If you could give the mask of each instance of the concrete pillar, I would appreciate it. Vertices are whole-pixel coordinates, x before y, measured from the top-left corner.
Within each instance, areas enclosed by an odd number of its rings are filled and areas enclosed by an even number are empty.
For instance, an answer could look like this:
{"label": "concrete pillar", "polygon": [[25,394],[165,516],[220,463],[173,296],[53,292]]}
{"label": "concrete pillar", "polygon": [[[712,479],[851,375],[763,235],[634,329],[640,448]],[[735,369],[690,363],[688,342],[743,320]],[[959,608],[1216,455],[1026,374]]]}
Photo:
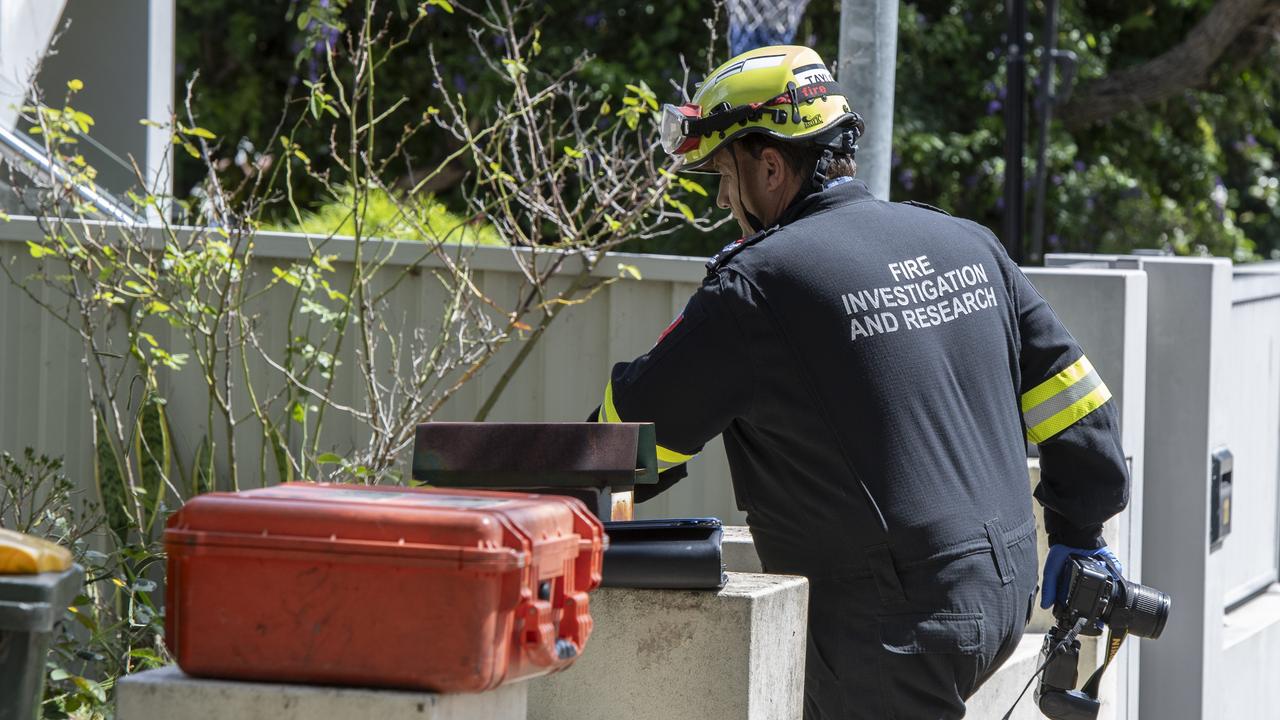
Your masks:
{"label": "concrete pillar", "polygon": [[1210,494],[1208,485],[1211,449],[1224,442],[1214,431],[1214,397],[1221,393],[1231,306],[1231,262],[1225,259],[1088,256],[1047,256],[1048,265],[1125,265],[1139,267],[1147,272],[1150,294],[1147,340],[1146,453],[1148,479],[1143,500],[1147,522],[1143,525],[1143,581],[1170,594],[1173,600],[1168,624],[1160,640],[1141,643],[1140,717],[1144,718],[1220,718],[1225,694],[1221,659],[1225,603],[1221,559],[1212,555],[1209,545]]}
{"label": "concrete pillar", "polygon": [[749,528],[742,526],[727,526],[723,528],[722,545],[722,557],[726,572],[759,573],[763,572],[762,566],[754,547],[753,539]]}
{"label": "concrete pillar", "polygon": [[185,675],[175,665],[123,677],[117,687],[116,719],[121,720],[347,720],[353,718],[372,718],[386,720],[525,720],[528,684],[515,682],[486,693],[445,695],[421,692],[197,679]]}
{"label": "concrete pillar", "polygon": [[610,720],[650,720],[654,718],[678,718],[728,720],[795,720],[802,715],[805,642],[807,622],[808,584],[804,578],[729,572],[729,584],[720,592],[602,588],[591,595],[591,613],[596,625],[582,656],[567,671],[530,681],[529,719],[606,718]]}
{"label": "concrete pillar", "polygon": [[[1147,386],[1149,286],[1148,276],[1138,269],[1027,268],[1026,275],[1076,339],[1110,389],[1120,415],[1122,445],[1131,469],[1131,496],[1129,508],[1104,526],[1104,537],[1123,562],[1127,577],[1138,581],[1144,579],[1143,548],[1144,518],[1152,517],[1144,509]],[[1140,678],[1140,641],[1130,639],[1110,668],[1099,691],[1104,703],[1101,717],[1138,718],[1138,689]],[[1086,637],[1081,655],[1082,682],[1102,660],[1102,643]],[[1043,633],[1053,622],[1050,612],[1037,610],[1030,631]],[[1048,546],[1041,526],[1040,554],[1041,566]],[[1040,478],[1037,464],[1032,469],[1033,487]]]}
{"label": "concrete pillar", "polygon": [[862,115],[867,126],[866,135],[860,140],[857,155],[858,177],[864,180],[875,197],[885,200],[889,199],[894,107],[899,3],[888,0],[842,0],[841,9],[837,79],[847,93],[852,110]]}

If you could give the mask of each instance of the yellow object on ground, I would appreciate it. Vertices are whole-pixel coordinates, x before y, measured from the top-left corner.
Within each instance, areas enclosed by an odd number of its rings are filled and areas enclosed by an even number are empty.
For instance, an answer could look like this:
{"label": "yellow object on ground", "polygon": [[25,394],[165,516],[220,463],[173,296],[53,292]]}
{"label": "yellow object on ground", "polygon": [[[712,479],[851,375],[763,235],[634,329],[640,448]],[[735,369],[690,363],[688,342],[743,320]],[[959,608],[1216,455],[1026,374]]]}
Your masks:
{"label": "yellow object on ground", "polygon": [[67,570],[72,565],[72,556],[68,550],[54,543],[42,539],[8,530],[0,529],[0,575],[29,574],[48,572],[59,572]]}

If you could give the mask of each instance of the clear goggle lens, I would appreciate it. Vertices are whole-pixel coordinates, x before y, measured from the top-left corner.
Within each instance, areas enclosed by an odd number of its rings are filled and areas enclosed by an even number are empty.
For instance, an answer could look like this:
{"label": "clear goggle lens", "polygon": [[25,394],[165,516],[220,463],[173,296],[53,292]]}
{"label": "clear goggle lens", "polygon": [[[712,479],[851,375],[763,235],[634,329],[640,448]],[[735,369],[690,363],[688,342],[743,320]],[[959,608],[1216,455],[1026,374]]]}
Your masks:
{"label": "clear goggle lens", "polygon": [[700,114],[700,106],[687,104],[679,106],[666,104],[663,109],[660,131],[661,144],[665,152],[671,155],[683,154],[696,147],[699,139],[689,137],[687,133],[687,121],[698,118]]}

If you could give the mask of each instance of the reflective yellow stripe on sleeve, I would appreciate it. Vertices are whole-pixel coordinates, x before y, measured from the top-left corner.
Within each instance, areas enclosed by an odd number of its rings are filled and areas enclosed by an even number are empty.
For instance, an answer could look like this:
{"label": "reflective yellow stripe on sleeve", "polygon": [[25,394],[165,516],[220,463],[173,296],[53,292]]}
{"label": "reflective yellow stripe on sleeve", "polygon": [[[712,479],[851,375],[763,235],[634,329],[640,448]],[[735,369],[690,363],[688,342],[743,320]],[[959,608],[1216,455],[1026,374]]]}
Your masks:
{"label": "reflective yellow stripe on sleeve", "polygon": [[1028,440],[1033,443],[1040,443],[1052,437],[1086,416],[1107,402],[1111,397],[1111,393],[1086,357],[1082,356],[1077,361],[1023,395],[1021,404]]}
{"label": "reflective yellow stripe on sleeve", "polygon": [[[695,455],[681,453],[658,445],[657,450],[658,467],[660,472],[691,460]],[[606,388],[601,408],[601,421],[614,423],[623,422],[617,411],[613,401],[612,385],[610,381]]]}

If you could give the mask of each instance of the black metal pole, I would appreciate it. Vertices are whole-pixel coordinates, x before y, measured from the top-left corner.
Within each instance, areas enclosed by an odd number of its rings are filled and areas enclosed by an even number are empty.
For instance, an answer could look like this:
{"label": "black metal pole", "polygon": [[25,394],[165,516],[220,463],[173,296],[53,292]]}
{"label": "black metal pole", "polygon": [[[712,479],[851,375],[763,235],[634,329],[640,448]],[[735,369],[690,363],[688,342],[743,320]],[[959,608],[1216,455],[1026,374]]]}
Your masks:
{"label": "black metal pole", "polygon": [[1056,85],[1054,76],[1057,59],[1056,39],[1058,16],[1058,0],[1045,0],[1045,15],[1044,36],[1042,40],[1043,52],[1039,82],[1039,91],[1036,103],[1038,118],[1036,169],[1033,184],[1035,194],[1031,222],[1031,244],[1028,260],[1032,263],[1039,264],[1043,258],[1045,247],[1044,241],[1047,180],[1047,158],[1048,140],[1053,110],[1056,103]]}
{"label": "black metal pole", "polygon": [[1025,90],[1027,13],[1026,0],[1006,0],[1007,30],[1006,38],[1007,44],[1006,61],[1007,83],[1004,113],[1006,127],[1005,154],[1003,241],[1010,256],[1017,264],[1024,261],[1023,243],[1024,211],[1024,180],[1023,163],[1026,122],[1025,112],[1026,98]]}

